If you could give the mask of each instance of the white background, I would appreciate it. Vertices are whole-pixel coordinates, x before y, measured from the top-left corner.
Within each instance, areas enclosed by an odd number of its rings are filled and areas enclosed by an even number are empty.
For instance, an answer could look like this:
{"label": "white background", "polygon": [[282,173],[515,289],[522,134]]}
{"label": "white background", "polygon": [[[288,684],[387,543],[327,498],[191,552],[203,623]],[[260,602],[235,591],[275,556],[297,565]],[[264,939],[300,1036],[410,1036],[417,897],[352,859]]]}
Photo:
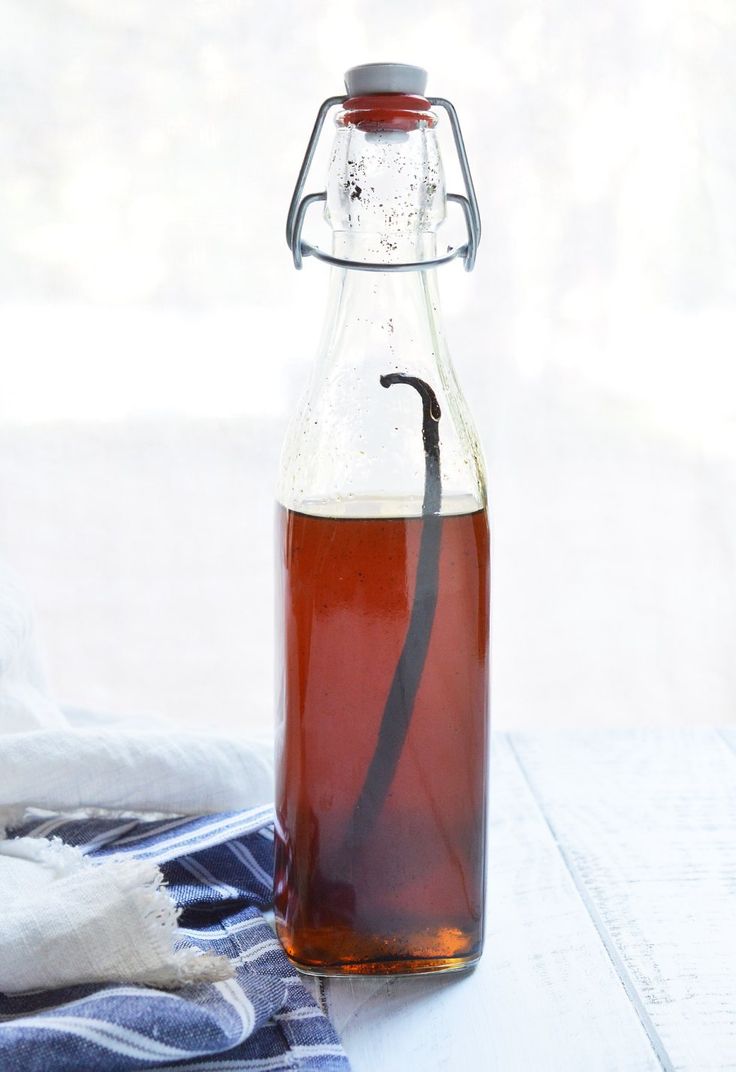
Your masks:
{"label": "white background", "polygon": [[421,63],[430,71],[429,93],[451,97],[460,111],[483,214],[484,236],[475,273],[445,267],[441,279],[449,341],[487,453],[494,522],[494,721],[500,727],[708,724],[736,720],[736,63],[736,7],[727,0],[432,2],[274,2],[167,0],[0,0],[0,555],[18,570],[35,601],[52,687],[62,700],[120,712],[161,711],[186,724],[240,728],[270,723],[273,708],[272,561],[273,486],[280,442],[317,342],[328,276],[316,262],[295,273],[282,235],[286,208],[316,109],[322,98],[342,91],[341,74],[351,64],[384,59]]}

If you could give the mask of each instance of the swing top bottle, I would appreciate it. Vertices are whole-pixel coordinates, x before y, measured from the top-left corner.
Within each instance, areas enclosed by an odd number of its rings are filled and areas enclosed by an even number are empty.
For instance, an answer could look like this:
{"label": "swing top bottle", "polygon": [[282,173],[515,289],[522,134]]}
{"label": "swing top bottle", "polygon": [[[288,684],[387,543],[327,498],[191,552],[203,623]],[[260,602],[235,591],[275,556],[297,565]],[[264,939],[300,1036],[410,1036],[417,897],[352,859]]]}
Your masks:
{"label": "swing top bottle", "polygon": [[[300,969],[321,974],[395,974],[460,969],[477,962],[483,941],[488,714],[489,546],[485,477],[480,450],[448,353],[440,321],[436,274],[436,233],[446,214],[448,201],[436,133],[437,116],[424,96],[424,72],[401,65],[377,64],[347,72],[348,95],[337,115],[326,193],[318,196],[333,232],[333,250],[324,254],[300,238],[306,205],[298,200],[310,160],[311,144],[289,218],[289,238],[298,264],[306,251],[332,263],[327,315],[314,372],[284,445],[277,495],[280,644],[275,892],[277,930],[287,954]],[[450,196],[464,205],[470,238],[458,252],[472,265],[480,229],[460,131],[449,102],[440,101],[452,120],[470,197]]]}

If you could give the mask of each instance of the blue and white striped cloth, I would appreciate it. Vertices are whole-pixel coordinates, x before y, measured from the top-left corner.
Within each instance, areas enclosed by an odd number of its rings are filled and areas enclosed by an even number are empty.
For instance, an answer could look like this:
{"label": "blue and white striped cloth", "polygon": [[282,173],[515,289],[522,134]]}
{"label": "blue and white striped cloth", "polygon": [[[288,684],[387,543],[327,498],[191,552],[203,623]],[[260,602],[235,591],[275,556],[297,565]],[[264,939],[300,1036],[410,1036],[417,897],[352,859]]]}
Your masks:
{"label": "blue and white striped cloth", "polygon": [[272,808],[265,807],[204,817],[156,821],[38,817],[13,830],[12,836],[56,836],[98,858],[115,853],[153,861],[160,866],[173,897],[184,909],[180,919],[181,941],[229,957],[235,970],[234,979],[168,991],[128,985],[90,985],[10,996],[0,994],[0,1069],[4,1072],[109,1072],[146,1069],[230,1072],[348,1072],[349,1066],[337,1034],[286,958],[262,912],[271,906],[273,854]]}

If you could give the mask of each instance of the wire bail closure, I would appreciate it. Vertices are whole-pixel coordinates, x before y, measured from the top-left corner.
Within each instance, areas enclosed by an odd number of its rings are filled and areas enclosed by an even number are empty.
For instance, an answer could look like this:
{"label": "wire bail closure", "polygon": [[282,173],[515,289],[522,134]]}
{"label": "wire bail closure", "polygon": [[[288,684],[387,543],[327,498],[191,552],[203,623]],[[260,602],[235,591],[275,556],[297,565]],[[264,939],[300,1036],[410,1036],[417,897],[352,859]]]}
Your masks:
{"label": "wire bail closure", "polygon": [[332,108],[343,104],[349,97],[343,95],[327,98],[320,106],[298,176],[287,216],[286,237],[296,268],[301,270],[304,257],[312,256],[330,265],[366,271],[403,271],[426,270],[449,262],[460,256],[466,271],[471,271],[474,266],[481,235],[480,214],[457,112],[449,100],[438,97],[426,98],[431,106],[442,108],[449,117],[466,193],[462,194],[447,193],[447,200],[461,205],[465,218],[468,240],[460,246],[452,247],[443,255],[423,261],[400,263],[363,262],[340,258],[325,252],[302,238],[302,230],[307,212],[312,204],[327,201],[327,191],[302,195],[327,114]]}

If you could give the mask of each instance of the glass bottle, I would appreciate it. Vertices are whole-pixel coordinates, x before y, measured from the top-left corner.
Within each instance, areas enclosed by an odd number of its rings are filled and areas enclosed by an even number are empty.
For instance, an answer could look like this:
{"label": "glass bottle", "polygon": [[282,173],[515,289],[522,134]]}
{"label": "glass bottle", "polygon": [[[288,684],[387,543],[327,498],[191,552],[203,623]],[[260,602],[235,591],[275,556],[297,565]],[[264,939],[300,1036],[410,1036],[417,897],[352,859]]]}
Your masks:
{"label": "glass bottle", "polygon": [[329,167],[325,215],[334,235],[331,258],[291,234],[297,259],[303,248],[333,262],[326,320],[314,372],[284,445],[278,484],[278,555],[281,662],[277,754],[275,909],[277,931],[288,956],[299,969],[316,974],[401,974],[462,969],[478,962],[483,940],[488,724],[489,546],[485,476],[481,451],[449,357],[440,319],[435,266],[436,231],[446,215],[447,198],[435,127],[438,119],[423,94],[425,73],[418,68],[381,63],[348,71]]}

